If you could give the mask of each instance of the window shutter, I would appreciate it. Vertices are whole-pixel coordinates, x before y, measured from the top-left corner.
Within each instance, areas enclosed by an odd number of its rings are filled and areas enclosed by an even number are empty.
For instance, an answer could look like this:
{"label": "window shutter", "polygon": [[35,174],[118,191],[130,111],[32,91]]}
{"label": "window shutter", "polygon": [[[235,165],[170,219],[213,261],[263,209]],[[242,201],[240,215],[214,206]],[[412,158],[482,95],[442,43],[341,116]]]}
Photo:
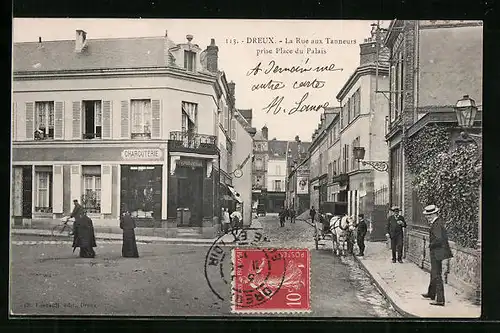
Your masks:
{"label": "window shutter", "polygon": [[63,165],[53,165],[53,180],[52,184],[53,202],[53,213],[63,213]]}
{"label": "window shutter", "polygon": [[73,117],[72,126],[73,130],[73,134],[72,138],[75,139],[82,139],[81,128],[82,128],[81,123],[81,102],[79,101],[74,101],[72,107],[73,111],[72,113]]}
{"label": "window shutter", "polygon": [[128,138],[130,137],[129,130],[129,102],[128,100],[125,100],[121,101],[121,138]]}
{"label": "window shutter", "polygon": [[112,165],[102,165],[101,168],[101,213],[106,214],[111,214],[112,212]]}
{"label": "window shutter", "polygon": [[102,138],[105,139],[110,139],[111,137],[111,119],[112,115],[111,108],[111,101],[103,101],[102,104]]}
{"label": "window shutter", "polygon": [[236,140],[236,129],[237,123],[236,119],[232,119],[231,128],[231,139],[234,143]]}
{"label": "window shutter", "polygon": [[26,132],[26,139],[29,140],[33,140],[34,136],[34,103],[32,102],[26,102],[25,105],[25,112]]}
{"label": "window shutter", "polygon": [[161,138],[161,109],[160,100],[152,100],[151,103],[152,116],[152,120],[151,137],[155,139]]}
{"label": "window shutter", "polygon": [[63,139],[63,126],[64,102],[60,101],[56,101],[58,102],[55,102],[54,125],[55,126],[54,133],[54,139]]}
{"label": "window shutter", "polygon": [[16,103],[14,102],[12,103],[11,118],[11,133],[12,133],[11,137],[13,141],[16,141],[17,127],[16,129],[17,123],[16,118],[17,120],[16,111]]}
{"label": "window shutter", "polygon": [[77,199],[80,204],[82,204],[82,193],[81,186],[82,182],[81,175],[81,166],[79,165],[71,165],[70,185],[71,201]]}

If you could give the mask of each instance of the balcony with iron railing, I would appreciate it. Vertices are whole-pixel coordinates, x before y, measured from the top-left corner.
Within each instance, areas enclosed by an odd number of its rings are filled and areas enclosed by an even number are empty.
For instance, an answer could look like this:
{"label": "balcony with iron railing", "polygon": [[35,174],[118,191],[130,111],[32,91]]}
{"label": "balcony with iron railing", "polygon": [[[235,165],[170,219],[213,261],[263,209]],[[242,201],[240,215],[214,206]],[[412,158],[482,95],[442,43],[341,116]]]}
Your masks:
{"label": "balcony with iron railing", "polygon": [[175,131],[170,131],[170,138],[168,141],[168,147],[169,151],[174,152],[186,152],[213,155],[217,155],[219,151],[217,144],[217,137],[213,135],[200,134],[196,133],[189,132]]}

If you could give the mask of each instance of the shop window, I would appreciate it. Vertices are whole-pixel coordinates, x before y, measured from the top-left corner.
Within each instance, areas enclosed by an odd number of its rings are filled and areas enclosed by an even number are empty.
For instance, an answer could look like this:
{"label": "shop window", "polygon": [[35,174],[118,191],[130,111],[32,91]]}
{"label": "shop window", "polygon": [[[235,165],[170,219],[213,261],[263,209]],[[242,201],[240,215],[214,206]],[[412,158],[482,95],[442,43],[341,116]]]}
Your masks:
{"label": "shop window", "polygon": [[184,51],[184,68],[189,71],[193,72],[196,68],[195,63],[196,57],[196,53],[191,51]]}
{"label": "shop window", "polygon": [[82,166],[82,178],[83,184],[82,205],[87,213],[101,213],[101,166]]}
{"label": "shop window", "polygon": [[132,125],[131,138],[144,139],[150,139],[151,137],[152,112],[151,107],[151,99],[145,99],[143,100],[131,100],[131,107]]}
{"label": "shop window", "polygon": [[101,101],[83,101],[83,139],[90,139],[101,138],[102,134],[102,114]]}
{"label": "shop window", "polygon": [[48,101],[46,102],[35,102],[35,115],[36,119],[34,136],[35,140],[54,139],[54,101]]}
{"label": "shop window", "polygon": [[35,167],[35,212],[46,213],[52,213],[52,167],[51,166],[47,167]]}
{"label": "shop window", "polygon": [[[161,204],[162,190],[161,186],[162,180],[162,170],[161,166],[147,165],[134,165],[130,166],[121,166],[121,198],[122,210],[129,210],[133,217],[149,219],[154,217],[161,218]],[[170,200],[174,198],[173,196]]]}

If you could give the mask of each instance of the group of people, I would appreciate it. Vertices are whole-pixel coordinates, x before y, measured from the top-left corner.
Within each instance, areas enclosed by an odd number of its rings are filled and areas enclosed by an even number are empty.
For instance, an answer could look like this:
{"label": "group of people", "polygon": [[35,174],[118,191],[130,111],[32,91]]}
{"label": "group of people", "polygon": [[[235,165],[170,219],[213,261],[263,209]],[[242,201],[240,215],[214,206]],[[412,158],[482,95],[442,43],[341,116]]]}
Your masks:
{"label": "group of people", "polygon": [[[96,254],[93,248],[97,247],[92,218],[88,217],[83,206],[78,203],[78,200],[73,200],[74,208],[70,216],[75,220],[73,227],[73,251],[77,248],[79,248],[79,256],[83,258],[94,258]],[[128,210],[124,210],[120,218],[120,227],[123,231],[122,256],[137,258],[139,257],[135,234],[136,223]]]}
{"label": "group of people", "polygon": [[285,225],[285,221],[288,219],[290,219],[290,223],[295,223],[296,213],[294,209],[293,208],[289,208],[283,207],[282,208],[279,214],[280,223],[280,227],[284,227]]}
{"label": "group of people", "polygon": [[222,233],[226,233],[230,230],[237,228],[242,228],[243,226],[243,217],[240,210],[241,210],[241,205],[237,204],[236,208],[233,212],[229,213],[229,211],[228,207],[222,207],[221,215],[221,219]]}
{"label": "group of people", "polygon": [[[430,274],[430,280],[427,292],[422,294],[424,298],[432,300],[431,305],[440,306],[445,306],[444,287],[442,277],[442,261],[453,257],[450,247],[444,221],[438,217],[440,209],[434,205],[425,206],[423,213],[430,225],[429,234],[429,244],[431,269]],[[390,244],[392,255],[392,263],[403,263],[404,230],[407,226],[405,219],[400,213],[400,207],[394,206],[390,209],[392,213],[388,218],[386,225],[386,236]],[[365,238],[368,230],[366,221],[363,214],[359,214],[356,228],[356,239],[359,250],[358,256],[364,256],[365,246]],[[310,210],[310,216],[313,224],[317,214],[313,206]],[[353,242],[348,243],[348,249],[352,253]],[[325,228],[328,221],[323,221]],[[320,219],[323,217],[320,213]]]}

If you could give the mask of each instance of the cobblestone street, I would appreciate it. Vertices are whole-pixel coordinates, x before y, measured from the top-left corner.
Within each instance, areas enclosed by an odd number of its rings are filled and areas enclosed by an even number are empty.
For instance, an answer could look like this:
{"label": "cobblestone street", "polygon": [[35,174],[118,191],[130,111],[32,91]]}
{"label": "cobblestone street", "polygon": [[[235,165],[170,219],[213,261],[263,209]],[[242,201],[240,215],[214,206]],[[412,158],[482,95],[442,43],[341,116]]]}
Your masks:
{"label": "cobblestone street", "polygon": [[[208,287],[203,271],[205,256],[208,249],[207,245],[138,244],[141,257],[137,259],[121,258],[121,243],[117,241],[98,241],[97,256],[93,259],[78,258],[77,251],[73,253],[69,240],[58,241],[30,236],[15,236],[12,240],[11,310],[15,314],[109,315],[164,316],[175,315],[236,316],[230,313],[229,300],[219,301]],[[312,227],[302,221],[280,228],[276,217],[269,216],[258,219],[269,239],[268,246],[284,248],[311,248],[311,296],[312,312],[304,315],[310,317],[396,317],[396,313],[371,283],[369,278],[352,258],[336,258],[328,248],[315,251],[312,239]]]}

